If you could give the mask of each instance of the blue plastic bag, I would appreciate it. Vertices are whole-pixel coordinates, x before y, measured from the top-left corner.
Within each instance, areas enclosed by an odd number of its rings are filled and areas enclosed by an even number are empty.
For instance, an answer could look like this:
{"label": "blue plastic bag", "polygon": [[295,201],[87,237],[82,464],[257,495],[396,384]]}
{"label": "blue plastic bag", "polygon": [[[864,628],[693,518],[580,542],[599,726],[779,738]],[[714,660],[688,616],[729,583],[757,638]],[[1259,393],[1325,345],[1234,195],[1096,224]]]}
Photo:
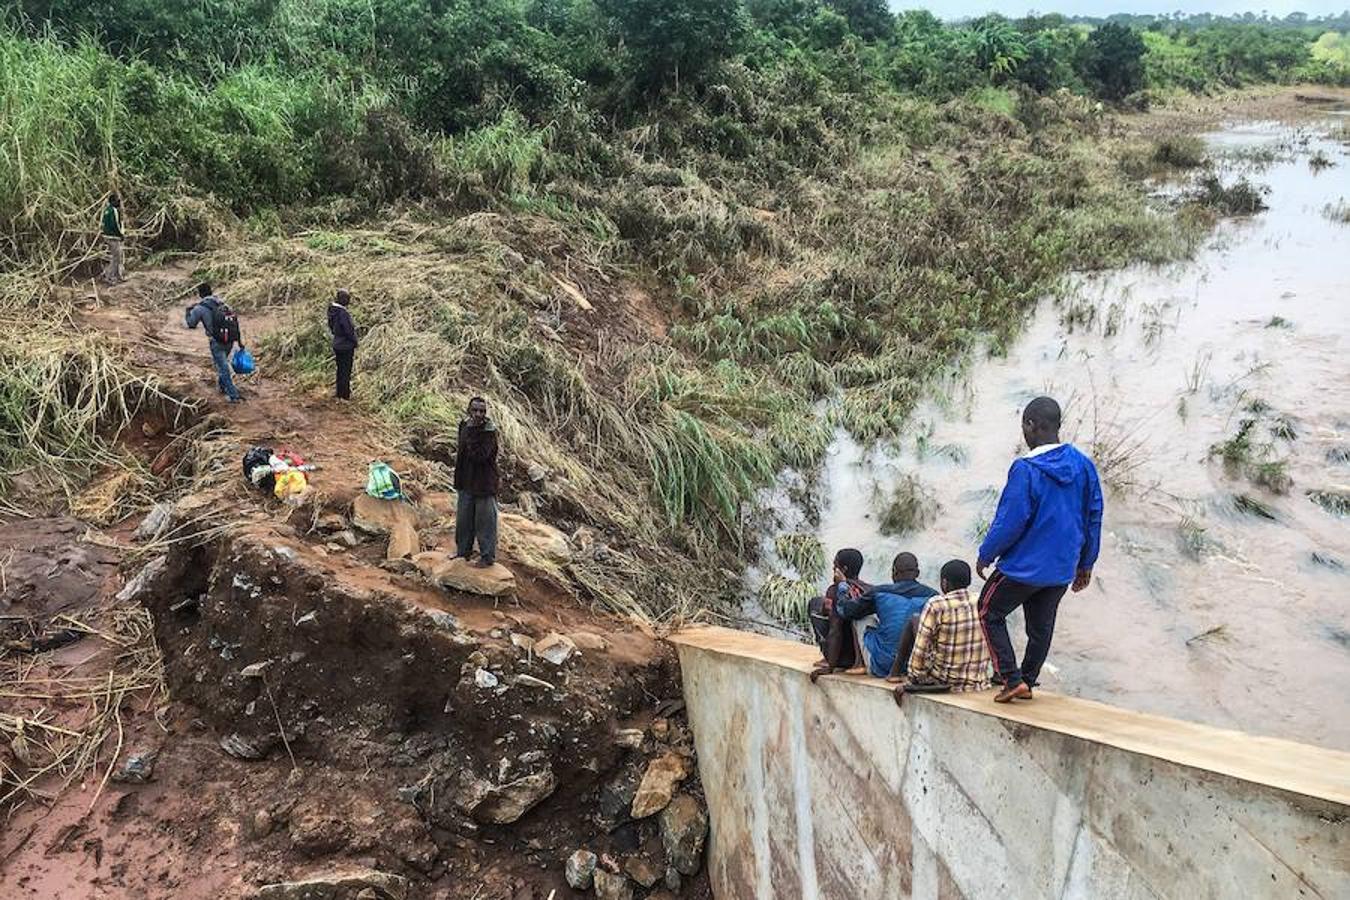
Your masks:
{"label": "blue plastic bag", "polygon": [[249,351],[242,347],[238,347],[232,356],[231,365],[234,372],[240,375],[248,375],[253,373],[257,367],[254,359]]}

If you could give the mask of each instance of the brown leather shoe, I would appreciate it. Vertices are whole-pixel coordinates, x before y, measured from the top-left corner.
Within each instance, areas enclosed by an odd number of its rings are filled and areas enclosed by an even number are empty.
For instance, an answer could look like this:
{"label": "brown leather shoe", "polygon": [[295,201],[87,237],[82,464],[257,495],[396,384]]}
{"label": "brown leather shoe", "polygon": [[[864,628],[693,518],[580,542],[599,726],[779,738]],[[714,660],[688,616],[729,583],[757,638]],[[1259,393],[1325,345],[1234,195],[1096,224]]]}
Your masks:
{"label": "brown leather shoe", "polygon": [[1022,699],[1029,700],[1033,699],[1033,693],[1030,687],[1023,682],[1020,682],[1010,687],[1006,687],[997,694],[994,699],[996,703],[1008,703],[1017,699]]}

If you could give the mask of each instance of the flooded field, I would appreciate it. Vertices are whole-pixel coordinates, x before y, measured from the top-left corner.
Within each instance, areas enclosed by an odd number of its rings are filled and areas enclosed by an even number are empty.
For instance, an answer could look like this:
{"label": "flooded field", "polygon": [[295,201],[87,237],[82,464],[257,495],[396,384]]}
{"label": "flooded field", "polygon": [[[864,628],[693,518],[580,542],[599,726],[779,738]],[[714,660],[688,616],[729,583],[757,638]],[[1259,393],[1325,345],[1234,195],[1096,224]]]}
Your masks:
{"label": "flooded field", "polygon": [[898,550],[915,551],[931,584],[946,558],[973,559],[1011,460],[1019,450],[1018,409],[1037,394],[1048,393],[1065,405],[1067,437],[1096,458],[1108,491],[1102,555],[1091,588],[1063,602],[1045,684],[1053,690],[1176,717],[1350,750],[1350,517],[1350,289],[1350,151],[1330,133],[1348,119],[1335,116],[1319,129],[1247,122],[1206,136],[1225,184],[1242,175],[1265,188],[1266,212],[1224,221],[1192,262],[1165,268],[1137,267],[1079,279],[1063,297],[1044,300],[1007,354],[978,360],[921,408],[894,446],[866,452],[841,433],[817,487],[815,516],[789,504],[779,533],[814,532],[828,556],[844,545],[863,550],[867,581],[888,581],[889,561]]}

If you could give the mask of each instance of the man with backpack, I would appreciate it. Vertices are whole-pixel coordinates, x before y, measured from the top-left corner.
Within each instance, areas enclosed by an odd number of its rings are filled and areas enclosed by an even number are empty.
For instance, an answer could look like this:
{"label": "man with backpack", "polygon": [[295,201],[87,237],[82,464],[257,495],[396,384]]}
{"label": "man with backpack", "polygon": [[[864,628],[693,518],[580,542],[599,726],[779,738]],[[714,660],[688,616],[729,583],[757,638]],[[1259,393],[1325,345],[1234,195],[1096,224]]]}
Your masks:
{"label": "man with backpack", "polygon": [[210,283],[203,282],[197,286],[198,302],[187,308],[185,317],[186,325],[190,330],[201,324],[208,337],[211,356],[217,373],[219,390],[226,395],[230,403],[237,403],[242,399],[232,380],[230,365],[230,350],[236,343],[241,349],[243,345],[238,318],[230,307],[214,295]]}

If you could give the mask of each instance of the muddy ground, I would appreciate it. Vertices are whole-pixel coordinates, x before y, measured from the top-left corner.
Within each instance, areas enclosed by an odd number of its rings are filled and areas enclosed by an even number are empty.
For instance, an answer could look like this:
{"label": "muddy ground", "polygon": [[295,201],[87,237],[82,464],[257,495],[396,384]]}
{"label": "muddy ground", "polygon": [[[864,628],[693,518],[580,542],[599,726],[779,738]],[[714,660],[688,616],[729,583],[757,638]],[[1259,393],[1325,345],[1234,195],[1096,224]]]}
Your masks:
{"label": "muddy ground", "polygon": [[[580,848],[597,854],[603,896],[710,897],[700,858],[706,822],[673,652],[648,625],[603,614],[566,576],[568,565],[602,549],[584,528],[567,535],[508,508],[501,560],[507,571],[489,579],[442,576],[453,533],[453,496],[437,491],[447,472],[345,404],[264,374],[240,382],[247,402],[228,406],[216,392],[203,336],[180,325],[190,269],[145,271],[113,290],[76,286],[81,320],[116,335],[139,366],[156,375],[184,405],[150,411],[123,438],[124,447],[165,481],[165,503],[142,529],[143,516],[93,523],[62,515],[0,522],[0,680],[4,823],[0,838],[0,891],[5,897],[210,898],[257,897],[561,898],[591,895],[569,885],[564,864]],[[422,557],[387,559],[387,521],[352,514],[368,461],[378,457],[403,472],[411,503],[388,515],[410,517]],[[310,499],[299,509],[268,498],[236,478],[245,448],[291,446],[319,465]],[[244,321],[255,340],[274,324],[260,314]]]}

